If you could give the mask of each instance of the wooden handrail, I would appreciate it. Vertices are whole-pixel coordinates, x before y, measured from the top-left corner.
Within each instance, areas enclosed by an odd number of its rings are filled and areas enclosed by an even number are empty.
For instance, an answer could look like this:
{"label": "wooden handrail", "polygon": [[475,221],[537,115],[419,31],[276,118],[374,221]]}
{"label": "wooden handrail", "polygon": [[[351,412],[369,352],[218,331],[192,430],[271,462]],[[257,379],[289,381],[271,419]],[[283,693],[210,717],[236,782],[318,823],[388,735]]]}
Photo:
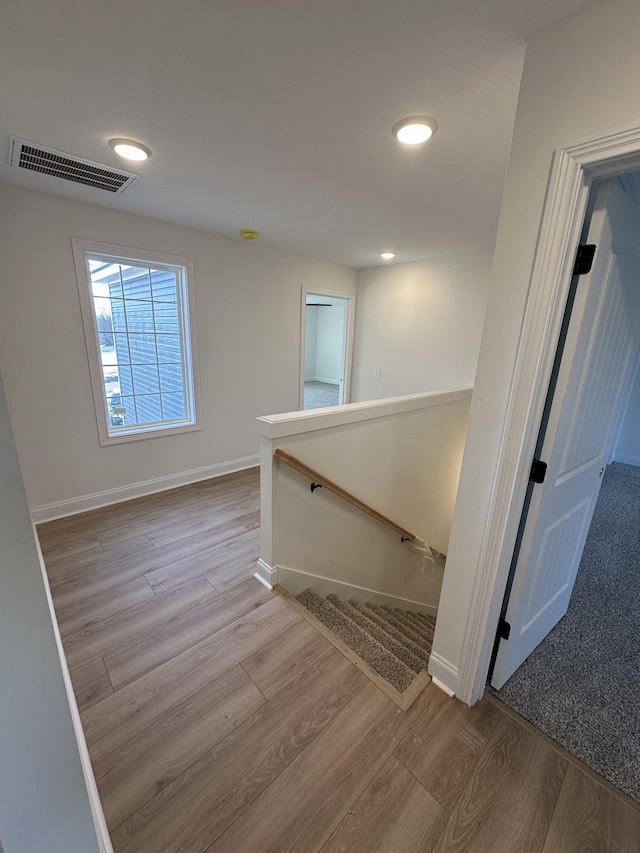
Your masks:
{"label": "wooden handrail", "polygon": [[312,489],[320,485],[363,511],[400,534],[402,538],[411,541],[416,540],[416,535],[400,526],[359,499],[329,479],[320,474],[300,460],[278,447],[274,453],[274,458],[289,465],[312,480]]}

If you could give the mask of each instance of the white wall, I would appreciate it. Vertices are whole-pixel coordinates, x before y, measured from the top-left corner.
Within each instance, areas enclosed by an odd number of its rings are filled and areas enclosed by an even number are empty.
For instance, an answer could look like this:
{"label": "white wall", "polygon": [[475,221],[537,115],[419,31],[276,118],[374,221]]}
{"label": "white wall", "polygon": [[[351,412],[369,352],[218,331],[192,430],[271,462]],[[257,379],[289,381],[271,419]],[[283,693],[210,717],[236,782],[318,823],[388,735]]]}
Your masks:
{"label": "white wall", "polygon": [[[254,421],[257,415],[294,410],[299,403],[300,305],[302,285],[355,291],[355,272],[349,269],[151,219],[4,186],[0,188],[0,248],[3,260],[0,362],[29,504],[33,508],[200,469],[251,456],[260,450]],[[190,257],[194,260],[203,431],[103,447],[99,446],[71,247],[72,236]]]}
{"label": "white wall", "polygon": [[99,850],[77,746],[39,560],[17,460],[2,384],[0,379],[0,539],[2,546],[0,553],[0,847],[7,853],[88,853]]}
{"label": "white wall", "polygon": [[443,569],[429,562],[423,572],[422,559],[400,542],[400,535],[325,489],[311,493],[309,480],[283,462],[273,461],[274,448],[282,448],[442,553],[446,553],[468,418],[471,389],[465,388],[443,393],[431,393],[356,404],[317,413],[298,413],[261,420],[262,446],[261,486],[262,508],[262,559],[270,565],[307,573],[437,608]]}
{"label": "white wall", "polygon": [[485,582],[478,572],[486,524],[491,506],[493,483],[514,368],[554,149],[581,141],[592,134],[639,122],[637,85],[640,50],[640,5],[634,0],[603,3],[537,36],[528,44],[508,173],[491,276],[491,283],[462,471],[433,649],[446,663],[454,690],[474,586]]}
{"label": "white wall", "polygon": [[[358,271],[358,294],[352,387],[352,401],[359,401],[465,385],[473,385],[482,330],[489,280],[491,252],[362,270]],[[374,368],[382,368],[381,380],[374,379]]]}
{"label": "white wall", "polygon": [[337,298],[332,300],[331,307],[314,309],[318,312],[317,331],[316,369],[315,376],[321,381],[339,384],[341,379],[344,361],[344,328],[345,314],[347,302]]}
{"label": "white wall", "polygon": [[338,384],[342,378],[344,338],[344,321],[347,301],[339,298],[318,296],[312,294],[307,297],[308,301],[322,303],[323,307],[307,304],[306,309],[305,354],[305,380],[314,380]]}
{"label": "white wall", "polygon": [[616,445],[614,456],[614,461],[633,465],[640,466],[640,370],[638,370],[633,385]]}

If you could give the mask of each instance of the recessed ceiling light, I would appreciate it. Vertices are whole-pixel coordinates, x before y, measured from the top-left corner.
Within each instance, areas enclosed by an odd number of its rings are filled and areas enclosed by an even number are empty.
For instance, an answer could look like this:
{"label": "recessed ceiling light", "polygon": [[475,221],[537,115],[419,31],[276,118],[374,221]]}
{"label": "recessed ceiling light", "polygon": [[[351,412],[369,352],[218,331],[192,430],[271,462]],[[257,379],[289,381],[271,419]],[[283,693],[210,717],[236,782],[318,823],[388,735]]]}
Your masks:
{"label": "recessed ceiling light", "polygon": [[384,251],[380,252],[380,257],[385,260],[391,260],[396,257],[397,253],[392,251]]}
{"label": "recessed ceiling light", "polygon": [[405,144],[412,145],[420,144],[426,141],[436,132],[438,125],[436,121],[430,117],[420,116],[412,116],[399,121],[392,127],[392,134],[401,142]]}
{"label": "recessed ceiling light", "polygon": [[133,140],[120,138],[109,139],[109,144],[118,155],[126,159],[137,161],[142,161],[151,156],[152,152],[147,146]]}

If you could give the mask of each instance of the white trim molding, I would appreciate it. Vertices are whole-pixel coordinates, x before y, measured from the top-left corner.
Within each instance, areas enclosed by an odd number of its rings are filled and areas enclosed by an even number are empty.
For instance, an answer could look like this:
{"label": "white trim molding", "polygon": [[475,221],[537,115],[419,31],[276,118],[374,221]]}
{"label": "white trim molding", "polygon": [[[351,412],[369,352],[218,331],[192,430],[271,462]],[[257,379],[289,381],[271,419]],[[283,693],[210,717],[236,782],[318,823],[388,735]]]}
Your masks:
{"label": "white trim molding", "polygon": [[271,591],[278,582],[278,567],[272,568],[266,561],[261,558],[257,559],[257,568],[254,577],[261,583]]}
{"label": "white trim molding", "polygon": [[[278,566],[272,569],[270,582],[273,586],[277,583],[293,596],[311,586],[314,591],[323,596],[335,594],[342,598],[354,598],[363,603],[370,601],[379,606],[386,605],[396,608],[415,611],[435,618],[437,614],[437,607],[399,596],[348,583],[335,579],[306,572],[301,570],[283,566]],[[265,567],[269,566],[262,560],[258,560]],[[264,583],[263,577],[257,578]]]}
{"label": "white trim molding", "polygon": [[462,386],[450,390],[427,392],[331,407],[321,410],[300,411],[257,418],[258,429],[261,436],[272,440],[336,427],[448,404],[456,401],[470,398],[473,390],[472,386]]}
{"label": "white trim molding", "polygon": [[632,465],[630,466],[640,467],[640,456],[621,453],[615,453],[613,461],[623,464]]}
{"label": "white trim molding", "polygon": [[484,692],[495,635],[526,490],[530,465],[537,437],[570,284],[575,255],[586,211],[591,183],[594,178],[617,175],[640,167],[640,126],[631,126],[605,134],[594,135],[576,144],[557,150],[554,155],[537,250],[532,270],[527,308],[522,329],[493,485],[460,660],[458,697],[470,704],[478,700]]}
{"label": "white trim molding", "polygon": [[[91,812],[100,853],[114,853],[90,758],[79,711],[62,642],[43,556],[35,527],[33,532],[46,596],[67,699],[71,715],[73,728],[77,744]],[[1,842],[0,853],[2,853]]]}
{"label": "white trim molding", "polygon": [[449,696],[453,696],[457,693],[459,681],[459,671],[453,664],[432,651],[429,661],[428,668],[428,672],[431,676],[435,684]]}
{"label": "white trim molding", "polygon": [[443,683],[436,678],[432,676],[432,681],[434,685],[451,697],[455,696],[455,693],[451,690]]}
{"label": "white trim molding", "polygon": [[[190,258],[142,250],[72,237],[72,246],[95,410],[99,442],[102,446],[175,434],[202,429],[199,412],[198,350],[196,336],[194,266]],[[90,263],[97,260],[109,265],[138,265],[144,268],[151,267],[173,273],[176,289],[176,321],[179,333],[180,353],[179,359],[184,415],[180,418],[114,426],[105,389],[105,382],[94,298],[94,281]],[[136,398],[138,392],[134,388],[128,392],[122,391],[122,396]],[[123,364],[119,369],[118,394],[122,381]],[[128,326],[121,334],[129,338]],[[105,297],[112,307],[111,296]],[[129,298],[123,292],[121,300]],[[111,329],[114,336],[119,333]],[[155,333],[155,320],[152,325]]]}
{"label": "white trim molding", "polygon": [[131,484],[62,501],[30,508],[31,521],[38,524],[55,519],[81,513],[98,508],[209,479],[218,477],[259,466],[261,457],[256,454],[179,473]]}

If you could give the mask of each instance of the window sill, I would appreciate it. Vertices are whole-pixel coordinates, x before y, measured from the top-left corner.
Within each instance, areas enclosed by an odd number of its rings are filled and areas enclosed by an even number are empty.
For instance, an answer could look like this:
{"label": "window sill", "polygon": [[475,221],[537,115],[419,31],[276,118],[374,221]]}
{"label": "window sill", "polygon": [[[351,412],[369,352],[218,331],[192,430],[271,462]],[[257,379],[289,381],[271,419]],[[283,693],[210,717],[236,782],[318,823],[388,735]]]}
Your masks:
{"label": "window sill", "polygon": [[198,422],[191,424],[182,424],[174,426],[162,426],[158,428],[149,428],[128,432],[121,432],[109,435],[100,435],[100,446],[107,446],[141,440],[146,440],[163,437],[173,436],[189,432],[198,431],[202,430],[202,425]]}

